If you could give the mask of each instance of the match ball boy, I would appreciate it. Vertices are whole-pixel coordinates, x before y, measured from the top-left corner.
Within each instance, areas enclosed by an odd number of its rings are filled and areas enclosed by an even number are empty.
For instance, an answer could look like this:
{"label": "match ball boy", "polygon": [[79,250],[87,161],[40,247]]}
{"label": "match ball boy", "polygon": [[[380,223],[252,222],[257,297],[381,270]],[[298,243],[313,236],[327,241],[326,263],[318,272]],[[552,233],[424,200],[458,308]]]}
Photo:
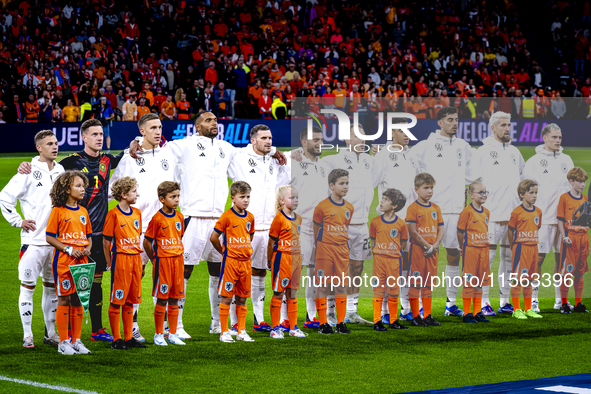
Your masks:
{"label": "match ball boy", "polygon": [[587,173],[580,167],[574,167],[567,174],[567,178],[572,187],[571,191],[561,195],[557,208],[558,228],[563,240],[561,251],[559,271],[562,277],[560,289],[562,302],[561,313],[570,314],[571,310],[568,304],[568,297],[569,287],[566,279],[571,278],[575,291],[575,305],[574,312],[588,312],[582,300],[584,281],[583,275],[589,270],[587,261],[589,254],[589,240],[588,233],[589,227],[583,226],[574,226],[573,221],[573,215],[584,202],[588,201],[588,197],[582,194],[588,177]]}
{"label": "match ball boy", "polygon": [[347,334],[351,333],[344,322],[347,304],[347,297],[344,285],[345,278],[349,278],[349,263],[348,230],[354,210],[353,205],[344,199],[349,189],[349,172],[342,169],[333,169],[328,176],[328,182],[332,193],[329,197],[318,204],[314,210],[313,219],[315,246],[315,283],[320,282],[317,291],[315,301],[320,323],[319,334],[334,334],[333,330],[327,321],[327,304],[328,284],[333,276],[339,278],[340,284],[334,288],[338,323],[335,332]]}
{"label": "match ball boy", "polygon": [[[408,238],[408,232],[405,221],[395,214],[405,206],[406,198],[398,189],[388,189],[383,192],[381,201],[379,205],[382,215],[374,218],[371,222],[369,232],[372,244],[373,258],[373,269],[372,276],[377,278],[377,283],[372,284],[374,296],[373,300],[374,322],[374,331],[387,331],[382,322],[381,312],[384,295],[388,292],[388,305],[391,316],[397,316],[399,293],[398,279],[402,270],[402,251],[406,249]],[[401,325],[397,319],[388,326],[392,329],[408,329],[408,327]]]}
{"label": "match ball boy", "polygon": [[[513,210],[508,225],[509,242],[513,252],[511,276],[517,278],[511,282],[511,293],[512,303],[515,309],[512,315],[516,319],[539,318],[543,317],[532,309],[532,281],[537,269],[539,230],[542,224],[542,210],[534,205],[537,199],[538,185],[534,180],[524,179],[518,184],[518,194],[522,204]],[[526,284],[523,288],[524,303],[525,313],[520,307],[520,298],[522,282]]]}
{"label": "match ball boy", "polygon": [[144,239],[144,249],[149,258],[153,263],[153,296],[157,298],[154,314],[156,332],[154,338],[154,345],[167,346],[163,332],[165,315],[168,311],[168,322],[170,331],[168,342],[172,344],[181,345],[186,345],[178,336],[177,332],[178,314],[178,300],[185,297],[184,280],[184,265],[183,254],[184,250],[182,239],[185,231],[184,216],[176,210],[179,204],[180,194],[180,186],[177,182],[165,181],[158,186],[158,197],[163,206],[153,217],[148,226]]}
{"label": "match ball boy", "polygon": [[[458,244],[462,245],[462,276],[464,280],[463,294],[464,316],[462,320],[466,323],[491,322],[483,316],[480,308],[482,299],[483,286],[490,286],[490,273],[488,227],[490,211],[481,205],[487,200],[488,193],[484,185],[479,182],[473,182],[469,187],[469,195],[472,202],[464,209],[460,215],[457,227]],[[474,315],[472,311],[472,302],[474,306]]]}
{"label": "match ball boy", "polygon": [[[249,207],[251,187],[247,182],[237,181],[231,185],[230,192],[233,205],[228,211],[224,212],[216,224],[210,238],[213,246],[222,256],[220,276],[217,292],[222,298],[219,307],[221,330],[220,341],[231,343],[235,342],[228,328],[228,320],[232,298],[235,297],[238,326],[238,332],[236,340],[248,342],[255,341],[245,332],[245,324],[247,312],[246,301],[251,295],[251,258],[253,251],[251,243],[254,236],[255,228],[254,215],[245,209]],[[220,236],[224,238],[223,246],[220,242]]]}
{"label": "match ball boy", "polygon": [[[141,211],[130,205],[136,203],[138,198],[137,181],[130,177],[123,177],[112,184],[112,195],[120,203],[108,212],[103,230],[103,245],[107,266],[111,271],[111,288],[109,312],[109,318],[114,340],[111,348],[119,350],[126,350],[130,348],[146,348],[133,337],[133,305],[141,303],[142,299],[142,260],[141,255],[142,251],[141,242],[142,224]],[[121,306],[123,306],[123,315],[124,341],[121,337],[120,326]]]}
{"label": "match ball boy", "polygon": [[[431,315],[432,297],[432,279],[437,276],[438,262],[438,249],[444,235],[444,222],[439,206],[430,201],[433,195],[435,180],[429,173],[421,173],[415,176],[415,190],[418,196],[417,200],[410,205],[407,211],[406,221],[411,239],[411,245],[409,253],[410,266],[409,277],[409,299],[413,316],[412,325],[420,327],[433,326],[440,326],[440,323],[436,322]],[[425,319],[421,318],[419,311],[419,296],[422,298]]]}

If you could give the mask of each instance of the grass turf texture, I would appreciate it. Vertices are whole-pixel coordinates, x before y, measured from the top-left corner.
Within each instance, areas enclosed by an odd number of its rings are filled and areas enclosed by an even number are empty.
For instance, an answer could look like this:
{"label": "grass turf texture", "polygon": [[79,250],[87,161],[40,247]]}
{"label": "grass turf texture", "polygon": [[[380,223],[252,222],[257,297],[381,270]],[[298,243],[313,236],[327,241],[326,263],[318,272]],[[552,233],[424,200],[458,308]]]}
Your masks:
{"label": "grass turf texture", "polygon": [[[90,341],[90,325],[83,325],[82,339],[94,354],[69,357],[58,354],[57,349],[43,344],[43,324],[40,280],[35,293],[33,328],[36,347],[28,350],[22,347],[22,331],[17,304],[19,291],[17,265],[20,243],[19,232],[0,219],[0,286],[3,290],[0,318],[4,342],[0,348],[0,374],[9,377],[104,393],[221,392],[239,389],[245,392],[276,392],[279,387],[304,393],[339,392],[404,392],[548,377],[588,372],[589,336],[591,330],[589,313],[564,316],[552,309],[554,289],[540,287],[542,319],[516,320],[507,315],[492,318],[491,324],[463,324],[460,318],[443,316],[445,305],[445,290],[440,288],[434,292],[433,315],[443,326],[378,333],[371,326],[349,325],[352,335],[321,336],[311,329],[309,337],[272,340],[267,333],[250,333],[256,343],[220,344],[218,336],[209,334],[210,315],[207,266],[203,264],[196,266],[188,285],[184,318],[185,330],[194,337],[184,346],[159,347],[152,345],[154,329],[150,266],[143,281],[144,301],[140,307],[139,320],[141,331],[148,341],[148,348],[125,351],[110,350],[110,343]],[[16,171],[18,164],[33,155],[0,155],[0,188],[4,186]],[[21,393],[38,393],[54,391],[0,380],[0,392]],[[565,149],[577,165],[591,173],[591,150]],[[372,311],[371,290],[363,290],[359,305],[360,314],[371,321]],[[302,329],[305,316],[305,300],[300,297],[298,322]],[[268,275],[265,315],[269,324],[270,277]],[[542,271],[552,273],[554,255],[548,255]],[[490,290],[493,307],[498,308],[498,293],[495,274],[495,288]],[[247,327],[253,327],[252,304],[248,301]],[[110,285],[110,275],[105,275],[103,288],[106,301]],[[526,160],[534,154],[534,148],[520,148]],[[445,253],[441,252],[439,262],[439,273],[445,270]],[[109,329],[107,305],[103,309],[103,325]],[[366,261],[364,272],[371,276],[372,261]],[[370,211],[370,220],[375,216],[376,196]],[[497,272],[499,260],[498,254],[493,265],[493,273]]]}

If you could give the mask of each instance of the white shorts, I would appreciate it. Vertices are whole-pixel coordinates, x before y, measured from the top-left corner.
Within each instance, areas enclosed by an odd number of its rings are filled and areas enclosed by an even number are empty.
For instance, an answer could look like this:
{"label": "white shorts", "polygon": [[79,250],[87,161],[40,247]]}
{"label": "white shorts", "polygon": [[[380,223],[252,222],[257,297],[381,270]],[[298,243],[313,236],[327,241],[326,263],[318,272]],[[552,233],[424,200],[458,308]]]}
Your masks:
{"label": "white shorts", "polygon": [[201,260],[205,261],[221,263],[222,259],[221,255],[213,246],[210,240],[211,235],[218,219],[199,219],[195,217],[188,217],[185,222],[186,226],[185,233],[183,237],[184,255],[184,265],[198,265]]}
{"label": "white shorts", "polygon": [[371,258],[371,243],[367,224],[362,224],[358,225],[349,225],[349,229],[348,234],[349,238],[348,245],[349,243],[350,259],[353,260],[362,261],[367,260]]}
{"label": "white shorts", "polygon": [[43,282],[50,283],[54,283],[54,280],[52,266],[52,258],[55,248],[52,246],[22,245],[20,258],[18,267],[19,275],[19,280],[23,283],[32,285],[36,284],[38,277],[41,276]]}
{"label": "white shorts", "polygon": [[542,224],[539,231],[539,238],[538,249],[539,253],[543,253],[547,254],[552,250],[556,253],[560,253],[561,241],[561,237],[559,232],[557,228],[557,224]]}
{"label": "white shorts", "polygon": [[460,250],[460,246],[458,242],[457,235],[457,227],[459,219],[460,214],[442,214],[444,223],[444,234],[442,242],[443,247],[447,249],[455,249]]}
{"label": "white shorts", "polygon": [[492,222],[489,226],[489,232],[488,236],[490,245],[495,246],[499,244],[506,246],[509,246],[508,231],[508,224],[502,225],[498,222]]}
{"label": "white shorts", "polygon": [[252,242],[253,253],[251,257],[251,267],[257,269],[263,270],[267,270],[267,252],[269,237],[269,230],[256,230],[253,237]]}
{"label": "white shorts", "polygon": [[313,233],[300,233],[300,242],[302,258],[302,265],[307,266],[314,267],[315,263],[312,254],[314,246],[314,237]]}

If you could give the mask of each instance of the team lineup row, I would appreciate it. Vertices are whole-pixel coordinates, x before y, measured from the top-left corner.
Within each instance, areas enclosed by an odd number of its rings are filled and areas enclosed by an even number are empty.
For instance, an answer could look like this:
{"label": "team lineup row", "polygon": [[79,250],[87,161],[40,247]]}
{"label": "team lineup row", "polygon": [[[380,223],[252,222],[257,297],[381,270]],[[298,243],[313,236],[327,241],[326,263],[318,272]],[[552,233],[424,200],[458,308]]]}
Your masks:
{"label": "team lineup row", "polygon": [[[510,144],[509,114],[497,113],[490,119],[491,135],[478,150],[472,150],[466,142],[455,137],[457,129],[457,113],[454,108],[443,108],[438,115],[439,130],[410,150],[404,133],[395,131],[393,144],[405,146],[402,152],[381,151],[375,156],[346,151],[319,159],[323,133],[316,131],[310,141],[302,134],[302,148],[291,152],[292,159],[283,166],[270,156],[272,135],[264,125],[253,128],[249,148],[237,149],[217,138],[217,120],[213,114],[204,111],[196,120],[197,135],[159,146],[162,126],[157,119],[141,119],[139,125],[143,140],[133,144],[130,152],[116,157],[102,153],[102,131],[99,124],[87,124],[81,130],[86,149],[59,161],[68,169],[80,169],[91,182],[80,205],[87,207],[94,232],[91,253],[97,263],[105,262],[102,234],[108,207],[110,169],[116,167],[113,179],[129,176],[137,179],[139,195],[137,206],[142,212],[143,233],[160,206],[154,187],[165,180],[180,181],[181,210],[187,219],[184,247],[184,283],[190,278],[193,266],[201,260],[207,261],[210,278],[209,288],[212,317],[211,333],[220,333],[218,284],[222,257],[208,240],[213,228],[223,211],[228,195],[227,178],[247,181],[253,189],[251,207],[257,225],[252,244],[252,298],[256,330],[269,331],[273,328],[264,322],[264,294],[268,232],[274,217],[275,194],[277,186],[290,183],[299,191],[300,199],[298,211],[302,217],[302,259],[310,277],[314,275],[315,265],[311,260],[314,242],[313,209],[326,195],[326,176],[334,169],[342,168],[349,172],[350,188],[347,199],[354,207],[348,232],[350,251],[348,264],[350,276],[360,275],[371,251],[367,217],[376,184],[381,196],[389,188],[397,188],[407,200],[398,215],[403,219],[410,204],[418,198],[414,186],[414,175],[427,171],[437,180],[437,190],[432,201],[440,207],[446,228],[441,241],[447,252],[446,278],[459,277],[460,243],[454,228],[464,207],[465,186],[475,180],[481,180],[491,193],[487,205],[491,213],[488,235],[492,245],[501,245],[501,272],[507,280],[511,272],[511,253],[507,236],[507,226],[512,208],[518,206],[517,184],[524,177],[539,182],[540,196],[536,206],[542,207],[544,218],[540,230],[540,266],[544,255],[561,244],[555,212],[561,194],[571,189],[565,175],[574,165],[560,146],[561,131],[554,125],[547,125],[544,134],[545,145],[538,147],[536,155],[525,164],[518,150]],[[44,313],[51,286],[54,278],[41,268],[25,269],[26,261],[33,260],[32,266],[44,267],[43,253],[36,251],[46,245],[41,201],[47,201],[46,219],[51,208],[45,183],[51,184],[59,172],[59,164],[52,162],[57,156],[57,144],[47,147],[49,160],[33,159],[31,175],[17,175],[2,192],[2,212],[13,226],[22,228],[23,245],[31,245],[23,255],[19,267],[22,299],[26,301],[39,274],[44,280]],[[93,339],[109,339],[102,327],[100,308],[102,297],[99,272],[94,282],[91,297],[91,315]],[[367,322],[356,313],[359,287],[346,288],[346,322]],[[307,327],[318,327],[314,287],[306,287]],[[446,290],[448,298],[445,314],[464,315],[456,305],[458,286],[451,285]],[[408,287],[400,288],[401,318],[411,320]],[[501,311],[509,310],[509,285],[505,279],[501,284]],[[485,285],[481,308],[484,315],[493,313]],[[182,313],[185,299],[179,299],[178,334],[188,338],[182,324]],[[18,198],[25,213],[26,200],[31,201],[24,222],[14,208]],[[31,341],[30,320],[22,316],[25,334]],[[403,275],[408,276],[407,252],[402,254]],[[333,299],[329,295],[327,320],[331,322]],[[233,327],[237,322],[232,304],[230,314]],[[537,295],[534,287],[533,310],[537,308]],[[37,218],[34,230],[29,218]],[[491,248],[489,262],[497,251]],[[134,333],[142,338],[134,322]],[[387,315],[387,304],[385,300],[383,315]],[[144,150],[135,152],[137,144]],[[282,316],[281,321],[288,321],[288,316]],[[352,137],[349,146],[356,144]]]}

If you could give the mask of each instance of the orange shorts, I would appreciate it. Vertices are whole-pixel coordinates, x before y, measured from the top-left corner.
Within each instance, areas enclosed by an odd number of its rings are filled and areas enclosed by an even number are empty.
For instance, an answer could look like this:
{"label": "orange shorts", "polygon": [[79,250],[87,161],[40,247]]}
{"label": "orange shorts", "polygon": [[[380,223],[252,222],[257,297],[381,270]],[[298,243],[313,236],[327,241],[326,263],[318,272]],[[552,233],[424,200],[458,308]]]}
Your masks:
{"label": "orange shorts", "polygon": [[[75,293],[76,291],[75,284],[69,268],[70,265],[84,264],[88,263],[87,257],[85,256],[78,260],[64,252],[56,249],[53,256],[52,262],[54,282],[55,283],[56,293],[59,296],[67,296]],[[74,249],[83,250],[83,247],[73,247]]]}
{"label": "orange shorts", "polygon": [[315,274],[317,278],[327,277],[329,281],[331,276],[337,276],[340,278],[349,276],[349,256],[350,254],[348,244],[336,245],[319,241],[316,243],[315,264]]}
{"label": "orange shorts", "polygon": [[169,299],[167,298],[179,299],[184,298],[185,294],[184,283],[184,266],[183,255],[172,257],[156,257],[153,266],[153,291],[152,295],[160,299]]}
{"label": "orange shorts", "polygon": [[438,251],[426,259],[424,255],[424,251],[422,247],[413,243],[411,243],[409,254],[410,268],[408,274],[408,282],[411,287],[431,287],[432,279],[437,276],[438,258]]}
{"label": "orange shorts", "polygon": [[295,289],[299,289],[301,280],[302,256],[301,254],[292,255],[288,252],[283,252],[275,251],[272,260],[273,261],[272,270],[272,287],[274,292],[283,293],[286,288]]}
{"label": "orange shorts", "polygon": [[371,283],[375,299],[376,298],[383,298],[386,291],[389,296],[398,296],[399,292],[398,279],[401,274],[402,264],[402,258],[398,256],[398,258],[386,255],[374,254],[373,261],[373,267],[372,276],[377,277],[377,281]]}
{"label": "orange shorts", "polygon": [[143,266],[140,254],[133,254],[113,253],[112,257],[111,274],[111,289],[110,302],[115,305],[134,304],[138,304],[142,302],[142,287],[141,283]]}
{"label": "orange shorts", "polygon": [[491,280],[490,274],[489,251],[489,247],[478,247],[464,246],[462,256],[462,278],[464,283],[463,286],[471,288],[475,287],[490,286]]}
{"label": "orange shorts", "polygon": [[225,297],[230,297],[235,296],[243,298],[247,298],[251,296],[251,263],[250,259],[246,260],[238,260],[223,256],[222,259],[220,274],[220,278],[217,291],[220,296]]}
{"label": "orange shorts", "polygon": [[538,245],[524,245],[519,243],[515,243],[512,248],[513,253],[511,273],[516,274],[518,279],[529,279],[531,284],[531,279],[535,279],[535,277],[531,278],[529,276],[537,272],[538,249]]}
{"label": "orange shorts", "polygon": [[587,233],[580,235],[574,235],[572,232],[568,235],[572,242],[571,246],[563,243],[560,256],[560,267],[559,271],[562,275],[571,274],[576,277],[583,276],[589,269],[587,260],[589,255],[589,239]]}

